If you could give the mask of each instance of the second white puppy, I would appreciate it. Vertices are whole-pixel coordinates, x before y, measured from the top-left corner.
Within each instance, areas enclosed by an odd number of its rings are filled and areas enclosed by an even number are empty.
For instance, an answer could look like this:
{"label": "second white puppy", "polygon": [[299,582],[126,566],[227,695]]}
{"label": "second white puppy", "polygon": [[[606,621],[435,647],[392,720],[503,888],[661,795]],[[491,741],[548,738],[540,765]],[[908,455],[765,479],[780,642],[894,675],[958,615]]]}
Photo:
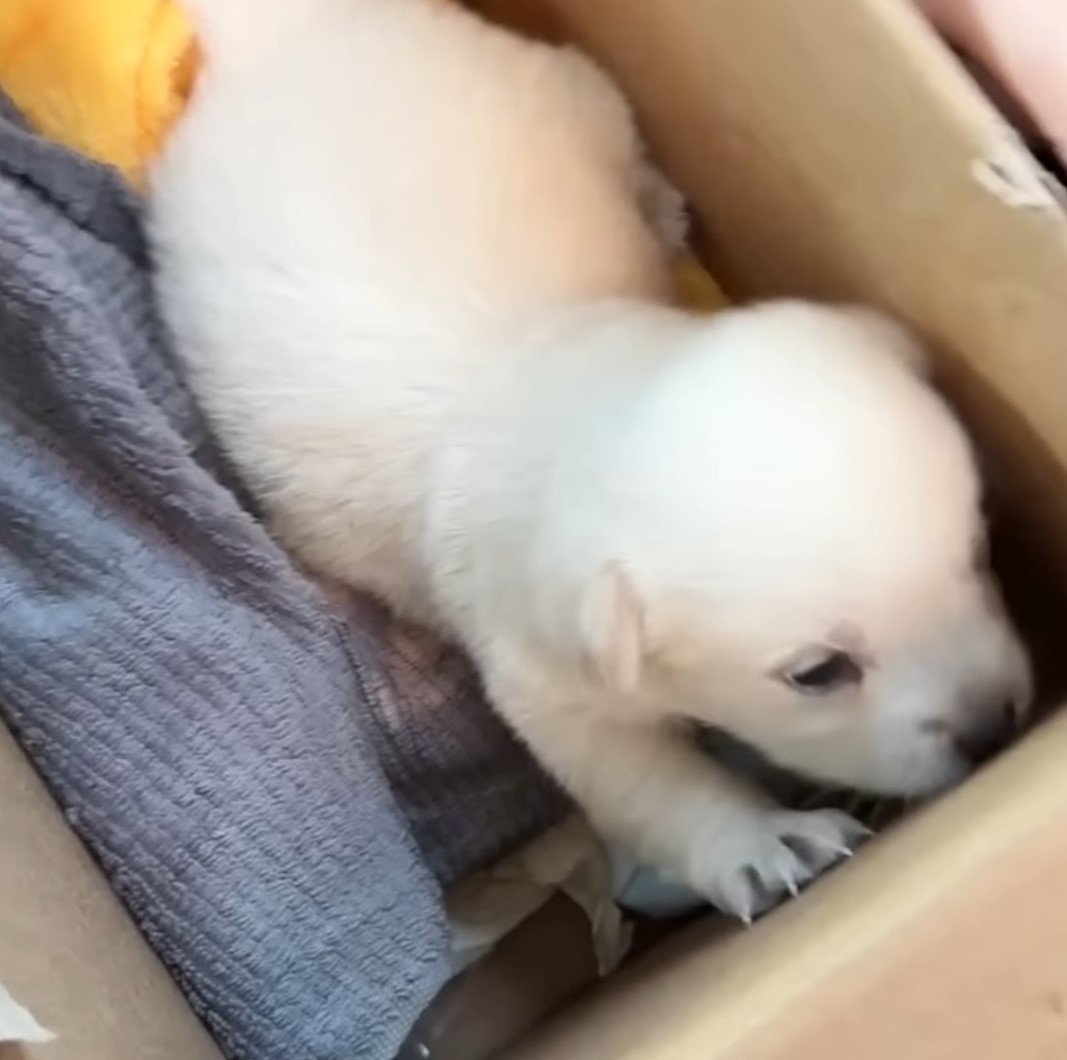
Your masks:
{"label": "second white puppy", "polygon": [[861,830],[842,813],[788,813],[726,775],[691,747],[685,725],[693,720],[729,729],[782,764],[825,780],[886,793],[923,794],[958,780],[1017,719],[1029,699],[1028,665],[983,567],[979,488],[968,443],[952,415],[918,375],[919,354],[905,332],[874,314],[785,302],[700,320],[668,306],[667,250],[682,236],[678,198],[646,163],[627,107],[613,85],[581,55],[518,40],[439,0],[202,0],[195,4],[207,70],[153,180],[151,202],[160,299],[190,380],[221,439],[264,505],[276,532],[312,568],[344,583],[373,590],[403,612],[460,640],[477,660],[492,702],[603,830],[743,918],[848,850]]}

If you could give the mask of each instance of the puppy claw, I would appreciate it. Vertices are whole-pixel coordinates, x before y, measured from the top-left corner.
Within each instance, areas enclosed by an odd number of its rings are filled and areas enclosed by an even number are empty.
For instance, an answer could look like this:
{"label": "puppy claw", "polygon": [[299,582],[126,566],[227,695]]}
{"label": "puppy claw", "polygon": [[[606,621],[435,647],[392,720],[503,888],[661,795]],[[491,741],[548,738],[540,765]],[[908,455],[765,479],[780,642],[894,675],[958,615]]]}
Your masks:
{"label": "puppy claw", "polygon": [[854,848],[870,832],[848,815],[832,810],[803,812],[772,810],[747,814],[735,820],[729,829],[721,829],[709,839],[704,850],[697,885],[718,908],[748,924],[786,897],[796,897],[807,883],[832,865],[852,855]]}
{"label": "puppy claw", "polygon": [[751,926],[755,918],[754,897],[755,891],[743,873],[734,878],[724,881],[721,892],[721,902],[720,909],[733,915],[747,926]]}

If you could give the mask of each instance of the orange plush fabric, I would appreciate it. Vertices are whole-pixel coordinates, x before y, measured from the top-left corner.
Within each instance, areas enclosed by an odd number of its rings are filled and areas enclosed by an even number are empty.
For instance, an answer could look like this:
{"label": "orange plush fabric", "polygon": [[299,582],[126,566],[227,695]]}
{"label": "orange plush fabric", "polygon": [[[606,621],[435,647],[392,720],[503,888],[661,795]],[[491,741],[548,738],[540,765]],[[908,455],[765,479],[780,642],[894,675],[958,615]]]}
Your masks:
{"label": "orange plush fabric", "polygon": [[0,85],[40,132],[93,158],[113,164],[135,183],[141,182],[145,168],[185,104],[196,69],[196,44],[178,0],[0,0]]}

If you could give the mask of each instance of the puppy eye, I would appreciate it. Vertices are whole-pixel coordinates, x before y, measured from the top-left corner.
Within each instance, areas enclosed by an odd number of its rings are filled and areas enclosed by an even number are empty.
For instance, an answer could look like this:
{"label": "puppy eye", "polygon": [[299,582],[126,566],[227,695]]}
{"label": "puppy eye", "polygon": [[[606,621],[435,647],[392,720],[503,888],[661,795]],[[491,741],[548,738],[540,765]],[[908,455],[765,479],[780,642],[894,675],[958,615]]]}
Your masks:
{"label": "puppy eye", "polygon": [[862,679],[862,668],[851,656],[842,651],[831,650],[816,658],[808,658],[802,663],[784,670],[782,676],[787,684],[805,695],[822,696],[830,694],[850,685],[858,684]]}

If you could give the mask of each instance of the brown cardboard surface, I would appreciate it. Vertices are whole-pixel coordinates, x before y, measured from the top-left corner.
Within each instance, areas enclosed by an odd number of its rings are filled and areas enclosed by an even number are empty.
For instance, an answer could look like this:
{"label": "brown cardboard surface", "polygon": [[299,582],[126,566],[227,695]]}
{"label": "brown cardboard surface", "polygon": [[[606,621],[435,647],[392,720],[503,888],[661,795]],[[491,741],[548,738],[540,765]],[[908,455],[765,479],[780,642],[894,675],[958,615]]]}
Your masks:
{"label": "brown cardboard surface", "polygon": [[824,1060],[829,1057],[863,1057],[867,1060],[1006,1060],[1062,1060],[1067,1054],[1067,902],[1062,901],[1067,885],[1067,846],[1062,819],[1056,819],[985,867],[978,876],[938,903],[925,918],[860,959],[855,966],[832,977],[820,988],[816,1005],[797,1006],[754,1034],[752,1042],[738,1050],[738,1060]]}
{"label": "brown cardboard surface", "polygon": [[1067,1025],[1067,901],[1067,717],[1060,717],[978,778],[876,842],[858,858],[752,929],[699,928],[639,965],[511,1055],[512,1060],[693,1060],[933,1060],[1040,1060],[1067,1055]]}
{"label": "brown cardboard surface", "polygon": [[0,982],[59,1039],[46,1045],[0,1048],[0,1057],[24,1060],[220,1060],[220,1054],[124,911],[7,732],[0,725]]}
{"label": "brown cardboard surface", "polygon": [[570,34],[565,20],[543,0],[460,0],[467,6],[499,25],[519,34],[553,43],[566,43]]}

